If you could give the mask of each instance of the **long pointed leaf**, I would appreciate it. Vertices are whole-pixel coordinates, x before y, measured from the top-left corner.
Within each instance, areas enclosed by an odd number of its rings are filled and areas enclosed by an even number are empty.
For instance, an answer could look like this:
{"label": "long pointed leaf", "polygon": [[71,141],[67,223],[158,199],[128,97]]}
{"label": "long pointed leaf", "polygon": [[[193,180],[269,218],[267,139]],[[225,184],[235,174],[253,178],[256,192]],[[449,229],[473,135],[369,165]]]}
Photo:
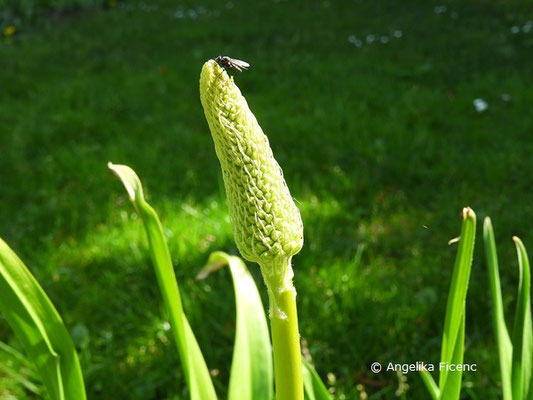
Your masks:
{"label": "long pointed leaf", "polygon": [[192,400],[213,400],[217,398],[210,375],[201,351],[183,310],[181,299],[167,244],[158,215],[152,207],[145,201],[141,183],[135,172],[128,166],[109,163],[108,167],[118,176],[124,185],[132,202],[141,218],[146,231],[155,272],[164,303],[169,315],[170,323],[190,392]]}
{"label": "long pointed leaf", "polygon": [[500,366],[500,370],[502,382],[503,400],[512,400],[511,373],[513,348],[507,327],[505,321],[498,263],[497,253],[493,229],[490,218],[486,217],[484,223],[484,234],[485,250],[490,283],[490,290],[492,301],[493,326],[499,353]]}
{"label": "long pointed leaf", "polygon": [[4,241],[0,238],[0,310],[19,339],[35,365],[50,396],[54,400],[86,399],[84,383],[78,357],[70,336],[60,316],[50,300],[35,278],[23,263]]}
{"label": "long pointed leaf", "polygon": [[[445,381],[445,385],[441,390],[440,400],[457,400],[460,398],[462,375],[462,371],[450,371]],[[464,344],[465,332],[465,314],[463,311],[463,314],[457,338],[453,355],[451,361],[451,365],[459,365],[463,363]]]}
{"label": "long pointed leaf", "polygon": [[[468,286],[472,262],[475,238],[476,217],[474,212],[471,208],[465,207],[462,213],[463,220],[458,252],[456,257],[447,304],[442,344],[441,362],[447,363],[451,363],[453,358],[457,340],[460,333],[460,327],[463,317]],[[442,393],[448,373],[447,370],[442,370],[439,376],[439,387]]]}
{"label": "long pointed leaf", "polygon": [[527,253],[523,244],[519,238],[515,236],[513,239],[515,243],[518,255],[520,278],[513,334],[512,376],[513,394],[513,400],[521,400],[527,398],[531,376],[531,355],[532,337],[530,295],[530,268]]}
{"label": "long pointed leaf", "polygon": [[261,299],[254,280],[243,261],[239,257],[231,256],[222,252],[214,252],[210,256],[206,266],[198,275],[204,277],[213,270],[228,264],[233,279],[236,305],[236,331],[228,394],[228,400],[273,400],[273,376],[272,351],[267,321]]}
{"label": "long pointed leaf", "polygon": [[430,372],[426,370],[420,370],[420,375],[430,395],[433,400],[437,400],[438,399],[440,395],[440,391]]}
{"label": "long pointed leaf", "polygon": [[304,388],[306,400],[331,400],[331,397],[325,385],[320,378],[318,374],[311,364],[302,356],[303,372]]}

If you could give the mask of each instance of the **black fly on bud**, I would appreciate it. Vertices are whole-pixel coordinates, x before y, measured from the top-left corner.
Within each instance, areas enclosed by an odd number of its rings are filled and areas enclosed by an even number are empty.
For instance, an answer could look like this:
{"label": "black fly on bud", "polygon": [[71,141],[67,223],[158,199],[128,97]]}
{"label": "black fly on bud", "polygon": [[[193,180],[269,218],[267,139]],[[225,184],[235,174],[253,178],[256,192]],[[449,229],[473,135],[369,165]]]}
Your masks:
{"label": "black fly on bud", "polygon": [[237,70],[235,71],[241,72],[244,70],[248,69],[251,65],[246,62],[241,60],[231,58],[227,56],[218,56],[215,60],[221,67],[227,70],[230,69]]}

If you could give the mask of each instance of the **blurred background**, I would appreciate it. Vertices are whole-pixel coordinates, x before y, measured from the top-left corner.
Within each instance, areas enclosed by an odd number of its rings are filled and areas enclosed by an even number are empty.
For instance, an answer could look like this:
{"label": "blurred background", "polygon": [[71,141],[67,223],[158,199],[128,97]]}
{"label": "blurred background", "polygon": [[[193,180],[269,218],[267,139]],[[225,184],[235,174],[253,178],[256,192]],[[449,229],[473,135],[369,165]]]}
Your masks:
{"label": "blurred background", "polygon": [[[188,395],[150,263],[144,231],[119,181],[106,169],[107,161],[131,165],[142,179],[148,199],[162,217],[187,312],[221,397],[225,398],[234,336],[234,302],[231,280],[224,270],[200,282],[193,279],[213,250],[235,253],[218,161],[199,99],[198,82],[202,63],[221,54],[248,61],[252,68],[234,77],[268,137],[303,216],[306,244],[294,261],[302,339],[318,371],[337,399],[429,398],[417,374],[371,373],[368,366],[374,361],[438,363],[445,307],[457,245],[446,244],[460,232],[462,206],[471,206],[478,215],[478,236],[467,303],[465,363],[478,363],[478,372],[464,374],[463,399],[496,399],[501,397],[497,353],[492,333],[488,282],[480,232],[482,218],[491,215],[499,246],[505,306],[509,316],[514,307],[518,273],[512,235],[516,234],[533,250],[533,136],[533,3],[510,0],[308,1],[237,1],[0,0],[0,236],[20,255],[51,297],[76,340],[90,399],[188,399]],[[0,351],[0,399],[35,399],[24,380],[32,378],[20,361]],[[21,349],[9,328],[0,315],[0,340]],[[263,294],[265,290],[257,266],[249,265]]]}

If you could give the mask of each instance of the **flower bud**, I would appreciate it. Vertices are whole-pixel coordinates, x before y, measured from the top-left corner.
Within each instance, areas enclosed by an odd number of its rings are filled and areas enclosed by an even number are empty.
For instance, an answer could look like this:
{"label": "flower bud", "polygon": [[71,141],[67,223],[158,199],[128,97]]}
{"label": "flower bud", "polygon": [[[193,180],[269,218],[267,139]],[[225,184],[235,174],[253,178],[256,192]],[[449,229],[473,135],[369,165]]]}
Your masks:
{"label": "flower bud", "polygon": [[203,65],[200,81],[201,101],[215,145],[216,153],[220,162],[236,244],[243,257],[269,269],[281,263],[286,264],[290,262],[290,258],[301,250],[303,243],[303,227],[300,214],[291,196],[280,167],[274,157],[268,141],[241,92],[227,72],[213,60],[209,60]]}

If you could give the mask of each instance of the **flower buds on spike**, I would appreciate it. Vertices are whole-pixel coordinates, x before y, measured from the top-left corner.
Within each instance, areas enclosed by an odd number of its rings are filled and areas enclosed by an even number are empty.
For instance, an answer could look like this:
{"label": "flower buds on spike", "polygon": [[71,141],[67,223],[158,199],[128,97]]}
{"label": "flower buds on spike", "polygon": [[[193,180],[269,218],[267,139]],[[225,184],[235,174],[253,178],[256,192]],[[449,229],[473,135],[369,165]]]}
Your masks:
{"label": "flower buds on spike", "polygon": [[201,100],[214,141],[216,153],[221,164],[223,177],[234,234],[238,249],[247,260],[259,263],[266,274],[273,273],[280,278],[280,273],[272,270],[275,265],[290,264],[290,258],[301,250],[303,243],[303,228],[300,213],[291,196],[280,167],[274,158],[268,140],[233,79],[216,61],[210,60],[203,65],[200,81]]}

